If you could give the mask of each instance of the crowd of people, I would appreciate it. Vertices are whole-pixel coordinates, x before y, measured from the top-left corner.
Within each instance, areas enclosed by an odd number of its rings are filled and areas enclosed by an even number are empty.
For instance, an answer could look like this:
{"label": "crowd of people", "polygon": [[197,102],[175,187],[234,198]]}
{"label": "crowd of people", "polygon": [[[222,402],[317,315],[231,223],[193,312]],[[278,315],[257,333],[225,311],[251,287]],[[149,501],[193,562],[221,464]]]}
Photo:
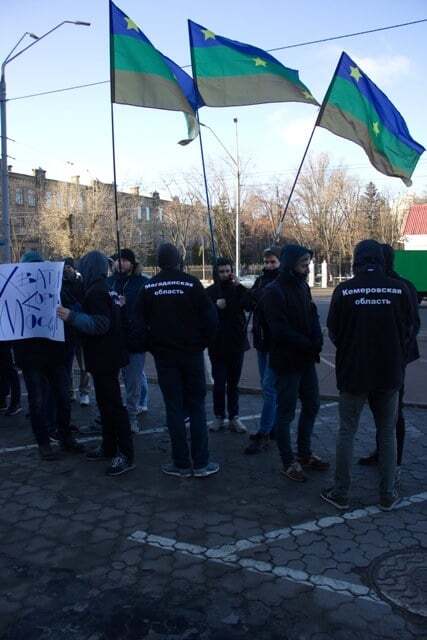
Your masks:
{"label": "crowd of people", "polygon": [[[286,479],[304,483],[308,470],[327,471],[331,464],[312,451],[312,435],[320,405],[319,387],[316,367],[323,345],[323,333],[307,281],[312,252],[303,246],[293,244],[265,249],[263,256],[264,269],[250,290],[236,279],[230,258],[217,258],[213,284],[205,289],[199,280],[183,271],[181,257],[176,247],[166,242],[158,248],[158,273],[150,279],[142,275],[132,249],[124,249],[110,258],[95,250],[80,258],[77,269],[72,258],[65,259],[61,301],[56,314],[65,324],[65,342],[36,338],[0,344],[0,408],[9,418],[21,411],[18,367],[22,372],[28,395],[29,418],[42,460],[56,460],[62,453],[85,454],[88,460],[108,462],[107,475],[118,476],[135,468],[133,433],[141,431],[139,414],[148,410],[148,387],[144,367],[146,352],[154,356],[158,382],[163,397],[171,446],[171,462],[162,465],[163,473],[181,478],[210,476],[219,472],[219,464],[210,459],[206,411],[205,350],[209,356],[212,371],[214,420],[209,429],[214,432],[226,429],[241,435],[248,431],[239,416],[239,385],[245,353],[249,349],[248,328],[252,319],[252,336],[257,355],[262,395],[262,408],[258,431],[250,435],[243,452],[247,455],[260,454],[276,441]],[[403,452],[405,426],[403,408],[405,365],[419,357],[416,338],[420,326],[416,293],[413,285],[393,271],[393,247],[365,239],[354,248],[353,277],[338,286],[333,293],[327,323],[328,335],[336,347],[336,372],[339,395],[339,419],[334,487],[323,489],[320,497],[340,509],[348,509],[354,438],[363,406],[368,402],[376,427],[376,449],[358,463],[379,466],[379,507],[389,511],[399,502],[398,481]],[[74,363],[78,363],[80,404],[89,405],[89,373],[93,383],[102,431],[101,446],[87,452],[75,436],[71,423]],[[294,447],[290,433],[299,398],[301,405]],[[42,261],[40,254],[28,251],[21,260],[28,262]],[[125,390],[123,399],[120,384],[122,378]],[[60,451],[51,445],[56,438]]]}

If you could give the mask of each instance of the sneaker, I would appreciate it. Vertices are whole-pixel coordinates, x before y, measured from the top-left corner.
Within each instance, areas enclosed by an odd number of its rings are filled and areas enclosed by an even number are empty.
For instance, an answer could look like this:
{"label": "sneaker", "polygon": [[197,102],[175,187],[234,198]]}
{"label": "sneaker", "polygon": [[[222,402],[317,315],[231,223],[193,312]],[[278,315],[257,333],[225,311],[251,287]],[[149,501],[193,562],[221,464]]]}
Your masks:
{"label": "sneaker", "polygon": [[209,427],[209,430],[213,432],[217,432],[221,430],[225,429],[225,425],[226,423],[225,419],[217,416]]}
{"label": "sneaker", "polygon": [[184,418],[184,422],[187,428],[188,427],[190,426],[190,416],[185,416]]}
{"label": "sneaker", "polygon": [[0,401],[0,412],[6,411],[8,407],[6,399]]}
{"label": "sneaker", "polygon": [[188,478],[192,477],[193,473],[191,468],[179,468],[172,463],[168,463],[161,466],[162,472],[167,475],[172,476],[183,478]]}
{"label": "sneaker", "polygon": [[244,453],[248,455],[257,454],[268,449],[269,445],[269,434],[264,434],[258,433],[253,435],[258,437],[252,439],[248,446],[244,449]]}
{"label": "sneaker", "polygon": [[59,434],[57,430],[55,430],[49,433],[49,439],[51,443],[55,443],[56,444],[60,442],[60,438]]}
{"label": "sneaker", "polygon": [[402,500],[400,496],[397,492],[392,493],[394,494],[389,494],[380,498],[379,508],[383,511],[387,512],[393,510]]}
{"label": "sneaker", "polygon": [[60,446],[63,451],[69,453],[84,453],[85,449],[84,445],[80,443],[71,435],[66,438],[60,442]]}
{"label": "sneaker", "polygon": [[229,420],[229,430],[236,433],[246,433],[247,429],[238,417],[236,417]]}
{"label": "sneaker", "polygon": [[89,394],[85,393],[81,393],[80,392],[79,397],[80,406],[89,406],[90,404],[90,398]]}
{"label": "sneaker", "polygon": [[330,462],[324,461],[319,457],[313,454],[310,456],[305,458],[301,457],[298,457],[298,460],[303,468],[311,469],[318,471],[324,471],[330,468]]}
{"label": "sneaker", "polygon": [[286,477],[294,481],[299,482],[305,482],[307,479],[304,473],[301,465],[298,461],[294,461],[285,469],[282,472]]}
{"label": "sneaker", "polygon": [[22,410],[21,406],[17,405],[10,405],[6,410],[4,414],[6,416],[14,416],[22,412]]}
{"label": "sneaker", "polygon": [[86,457],[89,461],[103,461],[110,460],[112,456],[109,456],[105,455],[102,445],[97,448],[87,452]]}
{"label": "sneaker", "polygon": [[349,508],[349,504],[347,499],[339,496],[334,492],[334,488],[327,489],[323,489],[320,494],[320,497],[325,501],[331,504],[340,510],[345,510]]}
{"label": "sneaker", "polygon": [[135,468],[135,464],[129,461],[125,455],[119,453],[112,459],[110,467],[107,469],[106,474],[111,477],[113,477],[129,472]]}
{"label": "sneaker", "polygon": [[130,424],[131,428],[131,431],[136,434],[140,434],[143,431],[142,426],[138,420],[139,419],[133,419],[135,420],[131,420]]}
{"label": "sneaker", "polygon": [[211,463],[213,462],[209,463],[205,467],[194,469],[193,472],[194,477],[205,477],[218,473],[220,467],[218,463]]}
{"label": "sneaker", "polygon": [[77,425],[71,424],[70,427],[71,432],[74,433],[81,433],[81,431],[79,427]]}
{"label": "sneaker", "polygon": [[43,445],[39,445],[38,450],[39,450],[39,454],[42,459],[42,460],[49,461],[56,461],[61,459],[59,452],[53,450],[51,447],[50,442],[49,444]]}
{"label": "sneaker", "polygon": [[365,466],[377,466],[378,464],[378,452],[376,451],[365,457],[361,457],[358,461],[358,465]]}
{"label": "sneaker", "polygon": [[137,415],[139,415],[144,414],[148,412],[148,406],[146,405],[141,405],[137,407]]}

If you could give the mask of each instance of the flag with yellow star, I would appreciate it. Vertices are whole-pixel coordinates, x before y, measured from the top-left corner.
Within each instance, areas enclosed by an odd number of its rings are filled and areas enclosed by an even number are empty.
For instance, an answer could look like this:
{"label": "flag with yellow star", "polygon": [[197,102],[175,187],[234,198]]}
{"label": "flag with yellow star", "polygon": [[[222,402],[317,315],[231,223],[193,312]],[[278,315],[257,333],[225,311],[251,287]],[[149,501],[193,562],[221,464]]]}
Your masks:
{"label": "flag with yellow star", "polygon": [[337,135],[359,144],[365,151],[374,167],[379,171],[389,176],[400,177],[407,187],[411,185],[411,177],[421,154],[426,150],[411,137],[406,122],[385,94],[379,89],[347,54],[343,52],[321,107],[317,124]]}
{"label": "flag with yellow star", "polygon": [[253,46],[225,38],[204,27],[189,20],[189,30],[193,75],[198,91],[206,105],[214,107],[235,106],[277,102],[302,102],[319,105],[306,86],[300,81],[298,71],[286,67],[266,51]]}
{"label": "flag with yellow star", "polygon": [[110,55],[111,77],[111,100],[115,103],[183,112],[187,119],[188,137],[180,142],[185,145],[197,136],[199,130],[195,112],[203,103],[198,95],[192,78],[176,64],[156,49],[134,21],[110,1]]}

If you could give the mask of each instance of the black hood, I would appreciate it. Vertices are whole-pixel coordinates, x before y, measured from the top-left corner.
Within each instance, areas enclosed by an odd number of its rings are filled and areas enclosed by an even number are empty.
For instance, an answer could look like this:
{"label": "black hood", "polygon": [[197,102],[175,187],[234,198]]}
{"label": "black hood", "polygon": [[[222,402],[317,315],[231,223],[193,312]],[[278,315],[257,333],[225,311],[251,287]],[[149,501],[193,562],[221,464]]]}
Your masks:
{"label": "black hood", "polygon": [[374,240],[363,240],[357,244],[354,250],[353,263],[353,269],[354,273],[359,273],[365,271],[379,270],[384,270],[384,262],[385,264],[384,256],[381,244]]}
{"label": "black hood", "polygon": [[293,270],[297,263],[299,259],[308,254],[312,258],[313,252],[309,249],[301,245],[290,244],[283,247],[280,256],[280,271],[282,272],[289,273]]}
{"label": "black hood", "polygon": [[79,263],[79,270],[82,276],[84,287],[86,291],[96,282],[107,278],[108,270],[108,260],[105,255],[98,251],[92,251],[82,257]]}
{"label": "black hood", "polygon": [[391,274],[394,273],[394,250],[392,246],[385,243],[381,245],[384,261],[384,269],[387,274]]}

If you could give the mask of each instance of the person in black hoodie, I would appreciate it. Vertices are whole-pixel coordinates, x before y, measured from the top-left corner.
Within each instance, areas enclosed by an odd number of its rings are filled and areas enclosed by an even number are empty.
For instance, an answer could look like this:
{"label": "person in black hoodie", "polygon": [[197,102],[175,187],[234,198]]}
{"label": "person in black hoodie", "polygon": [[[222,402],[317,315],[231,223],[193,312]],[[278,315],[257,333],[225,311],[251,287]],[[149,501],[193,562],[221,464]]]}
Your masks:
{"label": "person in black hoodie", "polygon": [[[276,433],[277,443],[284,467],[283,472],[289,479],[299,482],[305,482],[304,468],[322,471],[328,469],[330,465],[311,452],[311,440],[314,423],[320,406],[318,381],[315,365],[318,361],[323,341],[317,310],[312,300],[310,290],[306,281],[313,252],[303,246],[290,244],[284,247],[281,253],[281,261],[280,273],[274,282],[267,286],[261,302],[261,309],[268,333],[270,366],[276,373],[277,378],[276,385],[278,401],[276,425]],[[291,444],[290,426],[294,418],[298,396],[301,401],[301,412],[298,423],[298,457],[294,456]]]}
{"label": "person in black hoodie", "polygon": [[[31,425],[39,450],[40,457],[44,460],[50,461],[57,460],[59,456],[51,447],[49,433],[49,408],[53,402],[56,410],[56,421],[60,445],[63,451],[73,453],[81,453],[85,448],[72,437],[70,422],[71,411],[70,390],[70,379],[66,361],[66,343],[42,338],[32,338],[14,342],[15,363],[22,371],[27,390]],[[43,258],[36,251],[28,251],[22,258],[21,262],[42,262]]]}
{"label": "person in black hoodie", "polygon": [[250,348],[247,336],[247,324],[245,313],[251,311],[253,307],[253,300],[250,292],[235,279],[231,259],[219,257],[216,262],[214,273],[214,283],[206,289],[206,293],[217,308],[219,323],[217,331],[208,349],[212,367],[212,376],[214,381],[213,392],[213,399],[215,420],[210,429],[215,432],[225,428],[226,403],[225,398],[227,392],[228,423],[230,431],[238,433],[246,433],[246,428],[239,418],[238,386],[242,369],[245,351]]}
{"label": "person in black hoodie", "polygon": [[[159,384],[165,404],[168,428],[172,447],[172,463],[163,465],[162,470],[165,474],[180,477],[206,477],[219,471],[219,464],[209,462],[208,435],[205,410],[206,389],[203,353],[217,327],[217,315],[214,307],[198,279],[179,270],[180,256],[178,250],[171,243],[163,243],[158,249],[158,264],[161,271],[145,284],[137,300],[132,333],[132,341],[134,350],[151,351],[155,360]],[[190,418],[191,457],[187,441],[184,406]]]}
{"label": "person in black hoodie", "polygon": [[[413,313],[413,332],[409,342],[407,354],[406,365],[419,359],[420,355],[417,342],[417,337],[420,327],[420,319],[419,315],[417,291],[412,282],[402,277],[394,271],[394,250],[392,246],[388,244],[382,244],[382,249],[384,257],[384,266],[386,275],[392,278],[402,281],[406,286],[409,292],[411,300]],[[399,391],[398,413],[396,424],[397,464],[397,476],[399,475],[402,462],[405,433],[405,420],[403,412],[404,381]],[[372,466],[378,464],[378,456],[379,444],[377,433],[376,440],[376,450],[368,456],[359,459],[359,464],[365,466]]]}
{"label": "person in black hoodie", "polygon": [[407,287],[402,281],[391,278],[384,273],[384,255],[380,244],[373,240],[366,240],[357,244],[354,251],[353,267],[354,277],[336,287],[332,297],[327,323],[330,337],[336,348],[336,368],[337,386],[340,392],[339,403],[340,426],[337,440],[336,455],[335,486],[321,491],[321,498],[340,509],[347,509],[351,478],[353,443],[362,409],[368,398],[373,412],[379,440],[380,496],[380,508],[388,512],[400,501],[395,485],[396,451],[396,422],[399,390],[403,384],[404,370],[407,359],[408,342],[413,334],[413,313],[410,296]]}
{"label": "person in black hoodie", "polygon": [[258,276],[253,285],[251,291],[254,303],[252,327],[253,339],[253,345],[257,352],[257,357],[263,400],[258,432],[249,436],[250,442],[245,450],[246,454],[256,454],[267,448],[275,425],[277,408],[276,377],[274,370],[270,367],[268,352],[269,348],[268,341],[268,336],[264,326],[260,305],[261,300],[266,290],[266,286],[275,280],[279,273],[280,261],[280,247],[269,247],[263,253],[263,261],[264,265],[262,275]]}
{"label": "person in black hoodie", "polygon": [[[119,296],[119,301],[122,306],[122,311],[125,317],[126,329],[126,334],[132,320],[138,295],[143,285],[148,282],[148,278],[138,273],[138,265],[134,252],[130,249],[122,249],[117,260],[120,260],[120,267],[106,280],[110,290]],[[141,432],[141,426],[137,417],[143,377],[145,357],[145,353],[129,352],[129,362],[122,371],[126,389],[126,403],[132,431],[136,433]]]}
{"label": "person in black hoodie", "polygon": [[108,267],[108,259],[99,251],[91,251],[80,260],[79,269],[83,279],[84,295],[81,311],[73,311],[64,307],[58,307],[57,315],[83,335],[83,346],[86,368],[93,376],[96,399],[102,420],[102,444],[100,448],[88,453],[88,458],[92,460],[111,460],[111,464],[107,471],[108,476],[118,476],[135,468],[132,436],[128,414],[122,402],[119,380],[120,369],[127,364],[128,358],[121,329],[120,306],[113,301],[106,282]]}

